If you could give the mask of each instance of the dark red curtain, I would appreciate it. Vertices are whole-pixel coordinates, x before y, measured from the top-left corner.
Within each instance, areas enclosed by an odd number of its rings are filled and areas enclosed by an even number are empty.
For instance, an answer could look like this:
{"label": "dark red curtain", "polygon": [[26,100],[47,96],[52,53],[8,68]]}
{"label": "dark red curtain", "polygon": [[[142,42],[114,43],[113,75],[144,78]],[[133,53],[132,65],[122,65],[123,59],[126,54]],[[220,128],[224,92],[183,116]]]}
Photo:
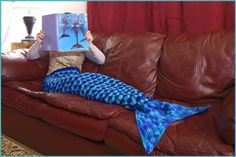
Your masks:
{"label": "dark red curtain", "polygon": [[161,33],[170,34],[185,32],[203,32],[224,30],[234,30],[234,2],[88,2],[87,7],[88,16],[89,20],[89,27],[91,31],[96,32],[112,33],[119,32],[157,32]]}

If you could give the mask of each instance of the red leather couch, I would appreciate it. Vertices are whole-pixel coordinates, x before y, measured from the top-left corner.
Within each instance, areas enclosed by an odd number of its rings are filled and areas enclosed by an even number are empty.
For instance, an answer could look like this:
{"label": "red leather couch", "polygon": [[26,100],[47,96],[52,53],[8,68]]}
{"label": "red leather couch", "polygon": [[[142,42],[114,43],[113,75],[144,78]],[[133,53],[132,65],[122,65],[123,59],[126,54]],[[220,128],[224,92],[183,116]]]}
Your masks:
{"label": "red leather couch", "polygon": [[[133,86],[151,97],[158,99],[177,103],[188,106],[202,106],[210,104],[210,110],[174,123],[167,129],[160,141],[151,155],[234,155],[235,148],[234,133],[234,58],[234,32],[217,32],[171,35],[164,35],[156,33],[121,33],[110,35],[96,33],[94,42],[106,55],[106,63],[100,67],[86,59],[82,71],[99,72],[117,78]],[[147,155],[144,150],[136,126],[133,111],[127,110],[117,105],[109,105],[84,99],[76,95],[66,94],[41,93],[41,81],[47,72],[48,62],[48,56],[34,61],[28,61],[25,57],[26,50],[17,50],[12,52],[2,53],[2,132],[7,135],[45,155]]]}

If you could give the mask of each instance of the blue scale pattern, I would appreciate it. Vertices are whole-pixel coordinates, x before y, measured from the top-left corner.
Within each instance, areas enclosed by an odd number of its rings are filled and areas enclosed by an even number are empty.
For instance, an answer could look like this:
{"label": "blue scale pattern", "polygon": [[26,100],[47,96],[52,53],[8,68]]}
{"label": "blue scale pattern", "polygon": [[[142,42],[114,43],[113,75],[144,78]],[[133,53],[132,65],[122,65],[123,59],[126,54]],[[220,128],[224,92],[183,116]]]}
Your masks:
{"label": "blue scale pattern", "polygon": [[170,124],[174,122],[195,114],[200,113],[207,110],[210,106],[198,107],[187,107],[172,103],[159,101],[146,96],[141,92],[134,88],[118,80],[102,74],[96,73],[80,73],[79,69],[75,67],[69,67],[54,71],[49,75],[44,78],[43,83],[43,91],[53,93],[69,93],[78,95],[88,99],[89,100],[94,100],[103,102],[109,104],[115,104],[123,106],[128,109],[135,110],[135,115],[137,127],[142,140],[143,145],[146,152],[150,154],[157,145],[166,129]]}

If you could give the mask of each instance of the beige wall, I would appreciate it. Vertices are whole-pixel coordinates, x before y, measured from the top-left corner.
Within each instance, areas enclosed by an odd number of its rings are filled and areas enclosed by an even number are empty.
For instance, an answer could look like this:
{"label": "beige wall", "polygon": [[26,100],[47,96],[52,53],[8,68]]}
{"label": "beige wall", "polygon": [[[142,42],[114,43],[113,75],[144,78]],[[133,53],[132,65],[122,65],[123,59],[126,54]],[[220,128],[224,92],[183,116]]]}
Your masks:
{"label": "beige wall", "polygon": [[37,18],[35,24],[33,28],[32,35],[35,36],[37,32],[41,31],[41,16],[44,15],[54,13],[61,13],[68,12],[77,13],[86,12],[86,2],[52,2],[48,1],[50,2],[1,2],[2,7],[1,20],[2,20],[1,31],[2,36],[1,38],[2,52],[9,51],[10,49],[10,43],[13,42],[20,42],[27,34],[26,28],[23,22],[22,16],[30,14],[33,15]]}

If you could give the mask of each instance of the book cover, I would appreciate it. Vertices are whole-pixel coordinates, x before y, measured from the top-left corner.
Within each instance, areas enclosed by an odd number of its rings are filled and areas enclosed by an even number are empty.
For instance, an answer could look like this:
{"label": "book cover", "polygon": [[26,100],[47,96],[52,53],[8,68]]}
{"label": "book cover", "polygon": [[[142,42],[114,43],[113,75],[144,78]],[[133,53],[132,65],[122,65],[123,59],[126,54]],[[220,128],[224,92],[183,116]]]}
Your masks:
{"label": "book cover", "polygon": [[83,38],[88,30],[88,25],[87,14],[85,13],[78,14],[70,13],[57,13],[55,14],[46,15],[42,16],[42,30],[43,30],[45,34],[45,38],[43,41],[43,50],[48,51],[70,52],[73,51],[88,51],[89,49],[89,45],[87,41]]}

